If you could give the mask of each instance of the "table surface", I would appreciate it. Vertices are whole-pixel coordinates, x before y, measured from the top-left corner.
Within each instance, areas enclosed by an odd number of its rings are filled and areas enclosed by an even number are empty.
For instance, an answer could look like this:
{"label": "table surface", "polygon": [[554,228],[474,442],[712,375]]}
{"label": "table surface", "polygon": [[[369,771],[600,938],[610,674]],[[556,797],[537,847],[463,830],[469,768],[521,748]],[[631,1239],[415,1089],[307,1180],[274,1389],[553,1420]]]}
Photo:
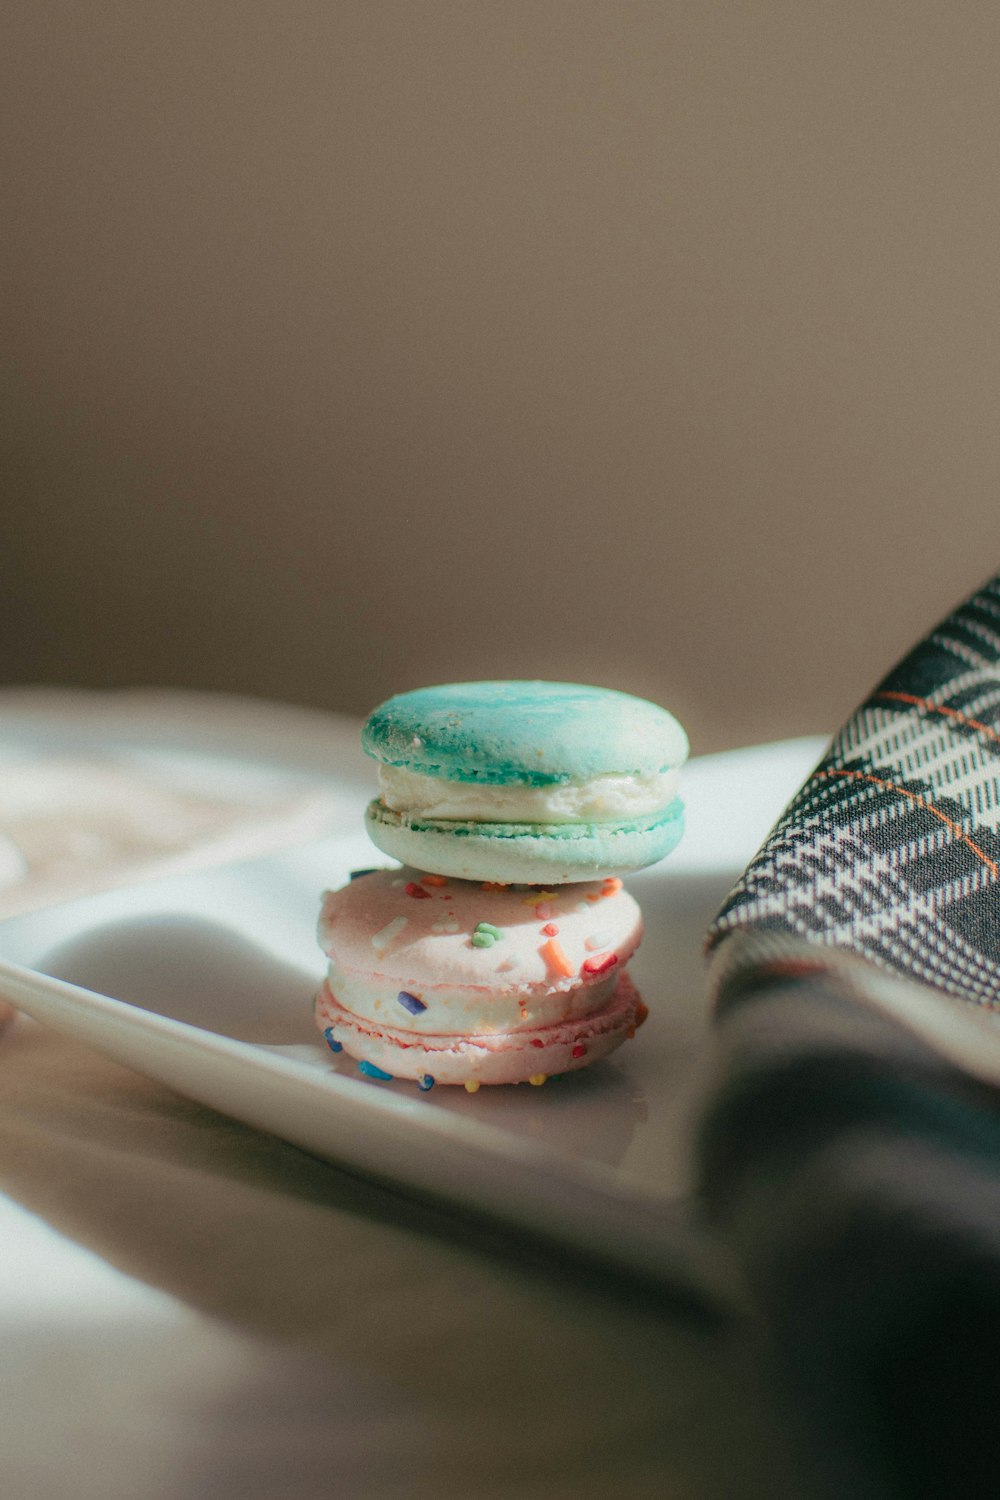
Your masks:
{"label": "table surface", "polygon": [[[4,1436],[0,1449],[0,1492],[22,1500],[262,1500],[266,1497],[545,1497],[791,1497],[795,1494],[781,1421],[770,1398],[763,1353],[751,1328],[707,1316],[665,1289],[640,1288],[378,1187],[201,1107],[31,1022],[21,1022],[0,1039],[0,1243],[3,1247],[0,1317]],[[721,893],[704,880],[689,916],[692,955]],[[322,739],[323,725],[313,716],[296,721],[300,749]]]}

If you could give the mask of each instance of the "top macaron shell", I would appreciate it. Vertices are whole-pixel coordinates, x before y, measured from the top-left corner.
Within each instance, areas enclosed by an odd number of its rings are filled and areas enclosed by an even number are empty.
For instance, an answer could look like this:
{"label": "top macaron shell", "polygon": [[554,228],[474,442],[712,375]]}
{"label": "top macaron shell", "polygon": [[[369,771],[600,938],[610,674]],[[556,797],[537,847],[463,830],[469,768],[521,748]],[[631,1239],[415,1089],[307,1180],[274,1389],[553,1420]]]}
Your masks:
{"label": "top macaron shell", "polygon": [[683,831],[683,805],[676,791],[677,772],[688,751],[686,734],[673,716],[659,706],[617,691],[585,685],[539,681],[498,681],[449,684],[396,695],[374,711],[363,728],[362,745],[379,763],[380,794],[366,809],[366,829],[378,848],[402,862],[449,877],[519,883],[567,883],[624,874],[659,861],[678,843]]}
{"label": "top macaron shell", "polygon": [[647,701],[614,690],[577,684],[537,681],[487,681],[427,687],[392,697],[375,710],[363,728],[362,743],[367,753],[383,763],[441,779],[495,785],[542,786],[611,774],[650,775],[679,766],[687,758],[688,744],[683,728],[669,712]]}

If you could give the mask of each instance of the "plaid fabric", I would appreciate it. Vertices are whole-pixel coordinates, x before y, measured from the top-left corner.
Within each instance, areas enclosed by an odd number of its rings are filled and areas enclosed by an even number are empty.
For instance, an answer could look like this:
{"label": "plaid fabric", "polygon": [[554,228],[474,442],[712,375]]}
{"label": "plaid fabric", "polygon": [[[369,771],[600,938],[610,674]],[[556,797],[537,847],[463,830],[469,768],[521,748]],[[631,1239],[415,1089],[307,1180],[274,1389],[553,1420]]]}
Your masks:
{"label": "plaid fabric", "polygon": [[[902,1000],[918,986],[884,975],[858,959],[825,965],[762,962],[758,945],[733,942],[745,962],[734,963],[718,994],[720,1078],[700,1135],[703,1202],[756,1299],[802,1500],[984,1500],[1000,1493],[997,1413],[1000,1409],[1000,1121],[995,1091],[951,1062],[878,1002],[881,992],[894,991]],[[994,1027],[995,1019],[943,1002],[954,1021]]]}
{"label": "plaid fabric", "polygon": [[952,614],[891,672],[838,734],[824,760],[802,788],[730,896],[709,934],[710,951],[735,931],[781,934],[851,953],[984,1007],[1000,1006],[1000,574]]}
{"label": "plaid fabric", "polygon": [[843,729],[736,886],[709,933],[719,1072],[700,1130],[700,1177],[703,1208],[743,1271],[768,1333],[776,1381],[800,1463],[803,1494],[823,1500],[925,1500],[1000,1494],[996,1420],[1000,1399],[1000,944],[1000,575],[937,627],[876,689]]}

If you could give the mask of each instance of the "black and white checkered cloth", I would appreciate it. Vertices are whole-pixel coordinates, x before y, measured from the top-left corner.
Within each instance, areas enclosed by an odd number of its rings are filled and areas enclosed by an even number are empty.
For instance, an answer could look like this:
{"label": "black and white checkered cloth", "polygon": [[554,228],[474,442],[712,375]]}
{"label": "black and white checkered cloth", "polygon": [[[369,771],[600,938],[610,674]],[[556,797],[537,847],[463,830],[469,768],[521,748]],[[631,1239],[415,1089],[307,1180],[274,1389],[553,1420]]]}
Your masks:
{"label": "black and white checkered cloth", "polygon": [[1000,579],[996,577],[953,614],[890,673],[846,725],[743,876],[711,931],[712,947],[734,931],[779,932],[859,956],[977,1004],[1000,1007]]}
{"label": "black and white checkered cloth", "polygon": [[790,1425],[799,1439],[805,1495],[842,1500],[1000,1496],[1000,575],[940,624],[885,678],[840,732],[735,888],[709,932],[710,975],[718,1019],[720,1079],[703,1124],[701,1163],[706,1211],[737,1254],[765,1318]]}

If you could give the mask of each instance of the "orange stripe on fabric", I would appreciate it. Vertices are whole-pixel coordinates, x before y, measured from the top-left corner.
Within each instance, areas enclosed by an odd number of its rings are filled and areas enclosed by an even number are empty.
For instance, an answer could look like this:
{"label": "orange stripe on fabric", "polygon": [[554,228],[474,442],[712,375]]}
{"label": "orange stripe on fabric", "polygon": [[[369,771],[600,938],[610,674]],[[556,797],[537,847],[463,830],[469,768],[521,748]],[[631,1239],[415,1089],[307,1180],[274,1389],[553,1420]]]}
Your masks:
{"label": "orange stripe on fabric", "polygon": [[990,726],[969,717],[954,709],[934,704],[927,699],[900,692],[885,691],[874,695],[878,698],[883,698],[907,703],[932,713],[936,713],[953,718],[965,725],[981,731],[989,737],[1000,743],[1000,734]]}
{"label": "orange stripe on fabric", "polygon": [[896,793],[918,804],[945,824],[962,842],[966,844],[987,867],[994,877],[1000,876],[1000,868],[965,832],[959,825],[922,797],[896,784],[881,778],[860,772],[845,770],[824,770],[815,772],[813,780],[836,777],[857,780],[871,783]]}

